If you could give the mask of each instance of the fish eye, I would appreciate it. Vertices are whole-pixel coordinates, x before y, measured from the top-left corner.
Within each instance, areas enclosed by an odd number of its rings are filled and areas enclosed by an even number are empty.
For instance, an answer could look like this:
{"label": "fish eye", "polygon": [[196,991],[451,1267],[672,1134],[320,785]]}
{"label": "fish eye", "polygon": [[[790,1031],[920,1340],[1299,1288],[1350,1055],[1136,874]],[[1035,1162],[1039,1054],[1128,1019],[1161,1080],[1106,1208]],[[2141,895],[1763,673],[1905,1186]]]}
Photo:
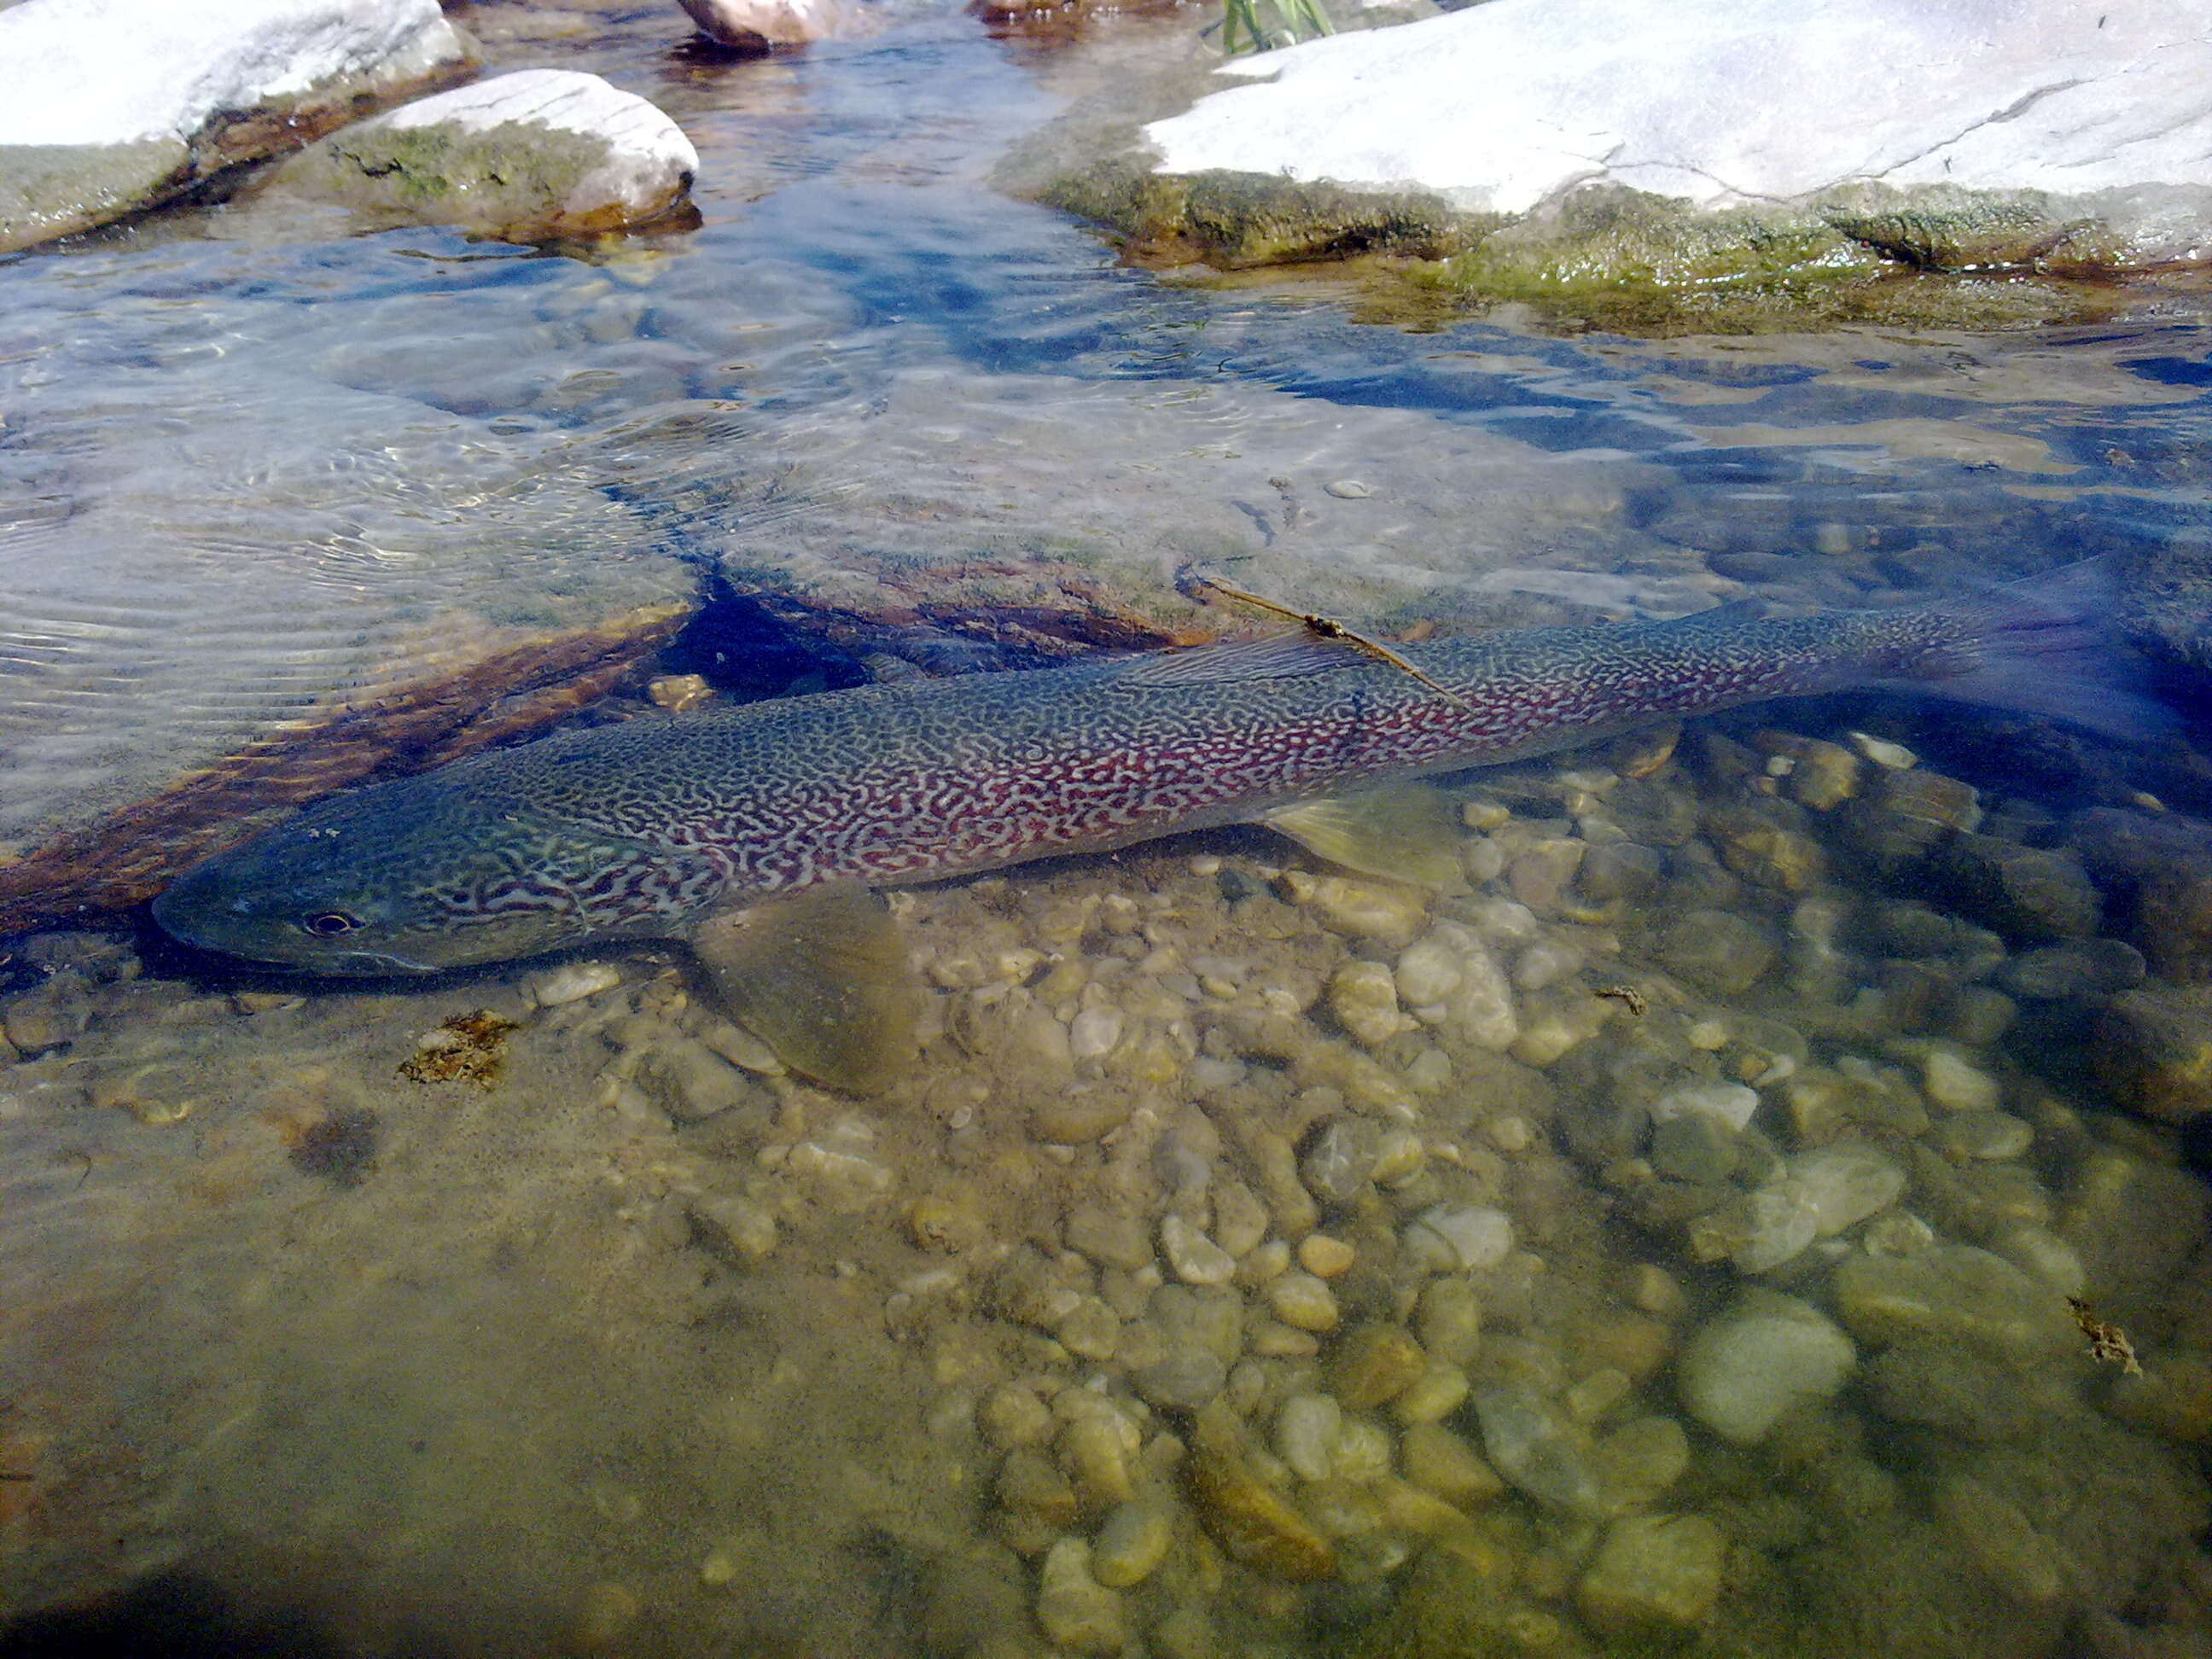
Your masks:
{"label": "fish eye", "polygon": [[361,918],[344,912],[331,911],[316,915],[304,920],[301,925],[307,933],[318,937],[333,937],[356,931],[366,925]]}

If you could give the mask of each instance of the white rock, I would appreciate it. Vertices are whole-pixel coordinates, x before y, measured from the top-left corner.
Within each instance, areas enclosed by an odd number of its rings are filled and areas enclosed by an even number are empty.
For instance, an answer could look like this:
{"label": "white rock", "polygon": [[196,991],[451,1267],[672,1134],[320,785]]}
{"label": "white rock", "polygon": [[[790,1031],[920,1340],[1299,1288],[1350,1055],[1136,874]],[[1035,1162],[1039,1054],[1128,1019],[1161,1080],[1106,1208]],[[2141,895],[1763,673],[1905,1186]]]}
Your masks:
{"label": "white rock", "polygon": [[1428,186],[1468,209],[1518,214],[1586,182],[1618,184],[1711,207],[1801,198],[1850,180],[2081,192],[2142,183],[2203,185],[2212,142],[2212,40],[2196,9],[2147,0],[1684,0],[1656,9],[1639,0],[1495,0],[1441,17],[1233,60],[1219,73],[1269,82],[1210,96],[1188,112],[1146,128],[1170,173],[1217,168],[1376,186]]}
{"label": "white rock", "polygon": [[1235,1277],[1236,1260],[1176,1212],[1170,1211],[1162,1220],[1159,1230],[1160,1247],[1176,1278],[1185,1284],[1204,1285],[1226,1285]]}
{"label": "white rock", "polygon": [[1100,1006],[1084,1009],[1077,1014],[1068,1028],[1068,1053],[1077,1060],[1102,1058],[1120,1044],[1123,1032],[1123,1020],[1120,1012],[1110,1007]]}
{"label": "white rock", "polygon": [[106,145],[161,138],[191,140],[219,117],[308,94],[320,83],[402,74],[419,77],[444,63],[459,70],[471,58],[434,0],[25,0],[0,14],[0,62],[9,65],[8,97],[0,103],[0,145]]}
{"label": "white rock", "polygon": [[603,146],[605,155],[571,184],[556,216],[561,222],[614,224],[647,219],[665,212],[686,193],[700,164],[696,148],[671,118],[653,105],[592,75],[568,70],[528,70],[502,75],[411,103],[348,131],[347,143],[358,143],[381,128],[398,131],[443,126],[459,134],[486,134],[501,128],[537,129],[586,137]]}
{"label": "white rock", "polygon": [[1418,1008],[1443,1002],[1463,981],[1458,954],[1449,945],[1431,934],[1407,947],[1396,960],[1395,977],[1396,993],[1405,1004]]}
{"label": "white rock", "polygon": [[528,994],[540,1007],[553,1007],[599,994],[620,985],[623,978],[618,969],[608,963],[573,963],[532,976],[525,984]]}
{"label": "white rock", "polygon": [[1276,1415],[1273,1445],[1278,1455],[1300,1479],[1309,1481],[1325,1481],[1335,1473],[1335,1451],[1344,1420],[1339,1402],[1328,1395],[1304,1394],[1285,1398]]}
{"label": "white rock", "polygon": [[1888,1206],[1902,1194],[1907,1181],[1904,1171],[1878,1150],[1863,1145],[1844,1144],[1808,1150],[1792,1158],[1788,1168],[1815,1212],[1817,1236],[1833,1237]]}
{"label": "white rock", "polygon": [[1736,1133],[1747,1126],[1759,1103],[1756,1091],[1740,1084],[1700,1083],[1682,1085],[1667,1091],[1650,1104],[1650,1115],[1656,1122],[1683,1116],[1703,1116]]}
{"label": "white rock", "polygon": [[840,0],[678,0],[702,33],[721,45],[756,52],[802,45],[836,34],[847,24],[848,14]]}
{"label": "white rock", "polygon": [[1439,922],[1431,935],[1453,951],[1461,969],[1461,982],[1442,1002],[1448,1020],[1474,1045],[1498,1053],[1509,1049],[1519,1035],[1520,1024],[1512,988],[1502,966],[1485,940],[1469,928],[1455,923]]}
{"label": "white rock", "polygon": [[1492,1207],[1455,1203],[1439,1203],[1425,1209],[1407,1229],[1406,1245],[1409,1251],[1445,1270],[1490,1268],[1504,1261],[1513,1248],[1512,1222],[1504,1212]]}
{"label": "white rock", "polygon": [[1946,1111],[1995,1110],[2002,1104],[2002,1091],[1996,1079],[1968,1062],[1962,1055],[1947,1048],[1935,1048],[1928,1051],[1923,1061],[1923,1085],[1931,1102]]}
{"label": "white rock", "polygon": [[1390,969],[1379,963],[1357,960],[1345,963],[1332,977],[1328,989],[1329,1008],[1347,1033],[1365,1047],[1376,1048],[1415,1024],[1399,1007],[1398,994]]}
{"label": "white rock", "polygon": [[1510,974],[1514,983],[1522,990],[1538,990],[1551,986],[1579,970],[1584,961],[1583,951],[1564,941],[1540,939],[1524,948],[1515,958]]}
{"label": "white rock", "polygon": [[1748,1231],[1732,1252],[1732,1259],[1740,1270],[1749,1274],[1769,1271],[1796,1258],[1818,1237],[1820,1214],[1802,1182],[1786,1176],[1747,1194]]}
{"label": "white rock", "polygon": [[475,66],[471,48],[446,21],[434,0],[29,0],[0,10],[0,64],[8,70],[0,111],[0,251],[26,246],[110,221],[175,197],[210,174],[289,150],[349,120],[358,110],[445,83]]}
{"label": "white rock", "polygon": [[1784,1413],[1800,1402],[1826,1398],[1839,1390],[1856,1363],[1856,1350],[1847,1335],[1812,1306],[1796,1299],[1761,1293],[1698,1329],[1686,1345],[1676,1365],[1678,1390],[1687,1411],[1712,1431],[1737,1444],[1749,1444],[1764,1437]]}

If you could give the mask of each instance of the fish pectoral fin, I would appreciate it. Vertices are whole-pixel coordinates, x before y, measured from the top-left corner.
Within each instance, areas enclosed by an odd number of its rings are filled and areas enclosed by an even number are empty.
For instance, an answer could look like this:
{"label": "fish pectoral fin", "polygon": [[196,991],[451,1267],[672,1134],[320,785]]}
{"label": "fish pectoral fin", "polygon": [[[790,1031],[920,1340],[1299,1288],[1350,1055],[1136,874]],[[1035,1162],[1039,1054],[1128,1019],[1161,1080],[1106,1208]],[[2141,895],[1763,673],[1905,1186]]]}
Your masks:
{"label": "fish pectoral fin", "polygon": [[1408,783],[1276,808],[1262,815],[1259,821],[1288,836],[1319,857],[1362,873],[1437,888],[1454,887],[1462,884],[1461,830],[1449,798],[1427,785]]}
{"label": "fish pectoral fin", "polygon": [[878,1093],[911,1066],[917,1047],[915,1033],[925,994],[903,937],[878,896],[855,887],[772,902],[711,916],[693,932],[691,947],[729,1011],[793,1069],[833,1088],[855,1094]]}
{"label": "fish pectoral fin", "polygon": [[1242,641],[1224,641],[1185,649],[1160,651],[1133,658],[1122,664],[1117,684],[1132,688],[1192,686],[1300,678],[1376,664],[1377,659],[1360,645],[1301,630]]}

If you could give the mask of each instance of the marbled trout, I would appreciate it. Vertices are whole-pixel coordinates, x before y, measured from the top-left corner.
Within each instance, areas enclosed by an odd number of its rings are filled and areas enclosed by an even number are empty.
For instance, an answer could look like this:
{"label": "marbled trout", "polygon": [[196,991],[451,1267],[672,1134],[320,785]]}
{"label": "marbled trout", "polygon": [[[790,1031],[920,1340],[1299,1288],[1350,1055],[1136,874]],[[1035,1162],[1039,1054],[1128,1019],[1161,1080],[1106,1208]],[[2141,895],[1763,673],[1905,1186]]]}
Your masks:
{"label": "marbled trout", "polygon": [[[2053,653],[2081,654],[2098,633],[2083,617],[2087,582],[2062,576],[1948,605],[1760,618],[1732,607],[1670,622],[1504,630],[1401,648],[1404,659],[1453,695],[1352,643],[1300,634],[1044,669],[863,687],[568,732],[332,799],[186,874],[155,902],[159,922],[185,941],[240,957],[332,975],[415,974],[523,957],[588,941],[652,936],[702,943],[711,913],[816,890],[847,892],[989,869],[1049,855],[1110,849],[1187,828],[1263,821],[1357,868],[1419,874],[1419,859],[1327,798],[1400,780],[1547,751],[1661,719],[1856,685],[1894,684],[2077,715]],[[903,957],[896,946],[841,947],[843,927],[812,920],[777,933],[771,950],[796,992]],[[778,1042],[774,1012],[754,1022],[771,1042]],[[817,1054],[800,1069],[835,1073]]]}

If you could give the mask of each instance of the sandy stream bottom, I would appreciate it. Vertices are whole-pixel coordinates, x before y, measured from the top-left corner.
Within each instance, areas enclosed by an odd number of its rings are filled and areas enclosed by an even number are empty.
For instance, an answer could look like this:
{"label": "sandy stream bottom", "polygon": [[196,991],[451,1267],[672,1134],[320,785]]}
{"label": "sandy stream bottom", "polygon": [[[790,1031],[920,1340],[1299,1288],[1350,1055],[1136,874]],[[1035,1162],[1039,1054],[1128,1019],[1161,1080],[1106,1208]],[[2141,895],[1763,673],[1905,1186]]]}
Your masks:
{"label": "sandy stream bottom", "polygon": [[[2193,1656],[2212,1651],[2205,1437],[2212,1430],[2212,1280],[2204,1192],[2166,1133],[2115,1112],[2080,1067],[2086,1011],[2142,962],[2110,939],[2011,939],[1922,898],[1936,847],[1973,817],[1997,840],[2051,822],[1942,778],[1770,732],[1759,748],[1697,729],[1462,781],[1469,890],[1441,896],[1331,874],[1256,832],[1193,839],[897,896],[936,1006],[921,1066],[886,1097],[854,1102],[799,1085],[653,957],[594,957],[395,995],[168,979],[111,936],[48,933],[27,947],[50,975],[0,1006],[27,1058],[0,1071],[6,1125],[0,1582],[14,1610],[108,1597],[161,1573],[161,1598],[228,1596],[237,1632],[290,1632],[271,1651],[478,1654],[1480,1655],[1634,1653]],[[518,1022],[490,1086],[400,1075],[442,1020],[484,1008]],[[2142,1375],[2093,1358],[2067,1295],[2123,1331]]]}

